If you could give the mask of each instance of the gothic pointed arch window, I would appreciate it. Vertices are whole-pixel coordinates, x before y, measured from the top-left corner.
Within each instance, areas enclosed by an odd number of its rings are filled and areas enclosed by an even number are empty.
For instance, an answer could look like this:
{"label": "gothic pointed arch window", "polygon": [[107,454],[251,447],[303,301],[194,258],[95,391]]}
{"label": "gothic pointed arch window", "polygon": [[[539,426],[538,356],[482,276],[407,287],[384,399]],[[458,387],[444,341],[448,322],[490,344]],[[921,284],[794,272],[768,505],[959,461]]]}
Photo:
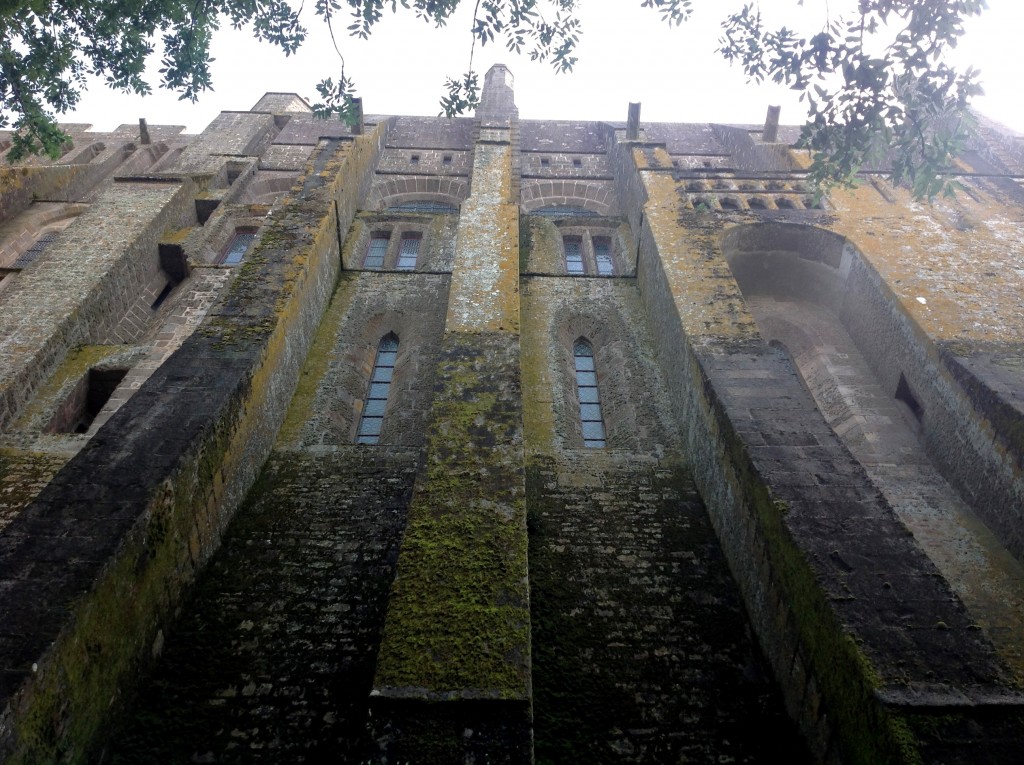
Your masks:
{"label": "gothic pointed arch window", "polygon": [[378,346],[363,408],[356,435],[356,443],[365,444],[375,444],[379,443],[399,346],[399,338],[393,333],[388,333],[381,340]]}
{"label": "gothic pointed arch window", "polygon": [[594,354],[592,346],[589,341],[581,337],[573,344],[574,367],[580,413],[581,428],[584,444],[587,448],[602,448],[606,446],[606,431],[601,408]]}

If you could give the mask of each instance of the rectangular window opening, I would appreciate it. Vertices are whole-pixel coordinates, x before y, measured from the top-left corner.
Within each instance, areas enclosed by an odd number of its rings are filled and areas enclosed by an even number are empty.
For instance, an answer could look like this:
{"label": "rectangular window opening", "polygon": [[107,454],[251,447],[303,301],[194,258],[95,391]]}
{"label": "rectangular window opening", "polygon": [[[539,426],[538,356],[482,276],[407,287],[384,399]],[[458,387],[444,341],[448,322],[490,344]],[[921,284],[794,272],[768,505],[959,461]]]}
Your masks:
{"label": "rectangular window opening", "polygon": [[567,236],[563,238],[563,243],[565,255],[565,264],[567,273],[572,274],[584,274],[585,270],[583,258],[582,245],[582,239],[579,237]]}
{"label": "rectangular window opening", "polygon": [[64,400],[45,429],[46,433],[74,433],[83,434],[87,432],[97,416],[110,399],[113,393],[129,371],[128,369],[90,369],[78,382]]}
{"label": "rectangular window opening", "polygon": [[233,266],[239,264],[245,254],[254,242],[256,235],[256,229],[237,229],[228,244],[225,248],[219,261],[220,264]]}
{"label": "rectangular window opening", "polygon": [[596,265],[598,274],[602,276],[609,276],[614,275],[614,266],[611,253],[611,238],[603,236],[598,236],[593,238],[593,243]]}
{"label": "rectangular window opening", "polygon": [[922,422],[924,412],[923,408],[916,397],[913,393],[903,374],[901,372],[895,395],[895,398],[907,405],[913,415],[918,422]]}
{"label": "rectangular window opening", "polygon": [[374,232],[371,237],[364,260],[364,267],[370,269],[379,269],[383,268],[388,245],[390,238],[390,234],[386,232]]}
{"label": "rectangular window opening", "polygon": [[396,267],[400,270],[412,270],[416,268],[422,236],[419,232],[407,232],[402,235],[398,260]]}

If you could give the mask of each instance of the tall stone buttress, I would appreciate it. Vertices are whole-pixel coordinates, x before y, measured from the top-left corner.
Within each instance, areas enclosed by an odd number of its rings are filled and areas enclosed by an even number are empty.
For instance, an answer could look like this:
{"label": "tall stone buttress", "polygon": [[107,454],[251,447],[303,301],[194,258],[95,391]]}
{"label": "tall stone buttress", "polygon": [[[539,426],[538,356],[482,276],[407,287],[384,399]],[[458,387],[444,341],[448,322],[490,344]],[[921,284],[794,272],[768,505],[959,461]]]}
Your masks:
{"label": "tall stone buttress", "polygon": [[511,73],[503,66],[489,70],[477,114],[478,135],[473,154],[471,194],[461,207],[448,307],[427,437],[426,466],[417,480],[388,609],[371,699],[371,715],[376,737],[391,761],[448,762],[456,750],[490,757],[491,762],[525,763],[532,761],[529,597],[520,367],[519,235],[517,199],[513,198],[513,143],[516,120]]}

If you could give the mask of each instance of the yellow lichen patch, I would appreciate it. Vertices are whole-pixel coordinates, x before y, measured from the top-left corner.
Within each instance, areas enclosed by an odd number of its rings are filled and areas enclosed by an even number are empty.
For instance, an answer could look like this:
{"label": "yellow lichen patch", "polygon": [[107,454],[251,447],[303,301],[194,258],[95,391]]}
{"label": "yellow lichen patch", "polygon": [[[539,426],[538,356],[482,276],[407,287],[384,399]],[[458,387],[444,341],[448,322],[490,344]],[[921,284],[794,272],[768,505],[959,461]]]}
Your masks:
{"label": "yellow lichen patch", "polygon": [[552,444],[555,436],[555,422],[552,404],[552,393],[554,386],[551,367],[546,354],[546,332],[548,319],[539,307],[531,308],[531,298],[528,286],[523,293],[524,306],[520,363],[523,389],[532,393],[523,399],[524,442],[529,445]]}
{"label": "yellow lichen patch", "polygon": [[355,281],[351,279],[342,279],[323,318],[306,359],[284,423],[278,434],[277,448],[297,447],[300,443],[302,429],[310,417],[318,388],[333,359],[338,331],[341,324],[340,317],[349,309],[355,290]]}
{"label": "yellow lichen patch", "polygon": [[637,168],[643,170],[649,167],[645,153],[641,148],[632,148],[632,154],[634,163]]}
{"label": "yellow lichen patch", "polygon": [[672,168],[672,160],[671,156],[665,147],[661,146],[657,146],[653,148],[653,153],[656,164],[659,167]]}
{"label": "yellow lichen patch", "polygon": [[70,457],[62,454],[48,454],[10,449],[0,449],[0,530],[7,526],[38,494]]}
{"label": "yellow lichen patch", "polygon": [[446,323],[446,330],[468,332],[499,331],[519,332],[519,206],[510,203],[511,152],[507,145],[482,145],[477,148],[474,163],[473,196],[463,205],[459,222],[455,258]]}
{"label": "yellow lichen patch", "polygon": [[673,295],[686,334],[695,342],[717,340],[729,342],[757,340],[760,336],[718,244],[722,225],[714,215],[705,212],[679,211],[679,190],[675,181],[666,174],[645,173],[644,180],[649,198],[645,210],[645,219],[656,242],[665,278]]}
{"label": "yellow lichen patch", "polygon": [[40,417],[46,417],[54,409],[62,395],[66,394],[68,386],[74,384],[93,367],[114,355],[125,350],[125,346],[103,345],[79,346],[69,352],[62,364],[35,396],[32,402],[14,425],[13,430],[42,429],[48,424],[40,421]]}
{"label": "yellow lichen patch", "polygon": [[834,192],[832,202],[837,216],[832,228],[855,244],[881,276],[905,310],[932,340],[945,340],[1019,343],[1024,331],[1024,245],[1020,233],[1024,218],[1020,210],[1005,206],[991,196],[978,194],[978,202],[962,191],[953,199],[941,199],[930,203],[913,200],[904,189],[894,189],[895,203],[888,202],[871,186],[850,191]]}

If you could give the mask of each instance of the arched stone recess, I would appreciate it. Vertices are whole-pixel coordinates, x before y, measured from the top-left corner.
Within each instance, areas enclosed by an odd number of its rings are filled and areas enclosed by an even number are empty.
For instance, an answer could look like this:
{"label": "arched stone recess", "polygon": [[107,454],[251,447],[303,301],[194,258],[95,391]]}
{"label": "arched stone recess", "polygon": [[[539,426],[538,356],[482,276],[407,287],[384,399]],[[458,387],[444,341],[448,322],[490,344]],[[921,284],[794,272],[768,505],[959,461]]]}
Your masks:
{"label": "arched stone recess", "polygon": [[[421,274],[403,275],[366,272],[344,276],[307,361],[304,386],[297,394],[282,439],[285,448],[338,450],[344,448],[418,447],[424,444],[427,420],[432,398],[434,366],[443,329],[449,278],[445,275]],[[382,338],[392,333],[400,342],[378,446],[355,445],[356,429],[366,401],[374,361]]]}
{"label": "arched stone recess", "polygon": [[286,173],[262,171],[258,171],[247,185],[241,198],[240,202],[245,204],[271,206],[297,182],[299,176],[295,173]]}
{"label": "arched stone recess", "polygon": [[[545,449],[591,453],[616,450],[661,455],[678,443],[678,432],[667,405],[668,400],[635,290],[630,283],[614,280],[583,280],[536,278],[524,283],[524,365],[524,385],[534,388],[525,392],[528,426]],[[583,337],[593,349],[599,395],[607,437],[606,450],[584,448],[573,349],[575,342]],[[539,424],[550,419],[550,426]],[[540,402],[551,401],[550,408]]]}
{"label": "arched stone recess", "polygon": [[546,207],[558,206],[581,208],[602,216],[618,215],[620,212],[613,182],[609,181],[557,180],[524,180],[521,186],[520,203],[522,211],[528,213]]}
{"label": "arched stone recess", "polygon": [[[453,213],[383,212],[364,211],[358,214],[346,237],[342,253],[344,269],[354,271],[367,269],[387,271],[403,270],[419,272],[450,273],[453,266],[456,236],[459,216]],[[418,239],[415,265],[411,268],[399,268],[404,238],[414,237]],[[386,241],[381,265],[367,265],[367,255],[371,240],[374,236]],[[417,197],[405,201],[412,202],[434,201]]]}
{"label": "arched stone recess", "polygon": [[468,198],[470,189],[468,180],[462,178],[417,176],[413,177],[400,177],[379,177],[371,188],[366,201],[366,209],[379,211],[391,207],[416,201],[431,201],[449,205],[458,208],[464,200]]}
{"label": "arched stone recess", "polygon": [[[535,213],[521,217],[521,260],[523,273],[536,275],[633,276],[635,272],[635,263],[630,257],[631,230],[629,224],[621,218],[602,216],[578,216],[571,213],[558,217]],[[576,273],[570,273],[566,255],[568,241],[577,242],[576,250],[579,260]]]}
{"label": "arched stone recess", "polygon": [[1024,629],[1024,568],[1012,556],[1020,530],[1001,508],[1020,506],[1021,478],[1012,473],[1019,456],[1006,452],[1010,442],[951,374],[952,361],[927,337],[856,247],[842,236],[810,226],[774,223],[739,226],[724,232],[722,249],[764,339],[785,349],[830,426],[864,468],[916,540],[998,647],[1019,657],[1019,651],[1006,643],[1008,633]]}

